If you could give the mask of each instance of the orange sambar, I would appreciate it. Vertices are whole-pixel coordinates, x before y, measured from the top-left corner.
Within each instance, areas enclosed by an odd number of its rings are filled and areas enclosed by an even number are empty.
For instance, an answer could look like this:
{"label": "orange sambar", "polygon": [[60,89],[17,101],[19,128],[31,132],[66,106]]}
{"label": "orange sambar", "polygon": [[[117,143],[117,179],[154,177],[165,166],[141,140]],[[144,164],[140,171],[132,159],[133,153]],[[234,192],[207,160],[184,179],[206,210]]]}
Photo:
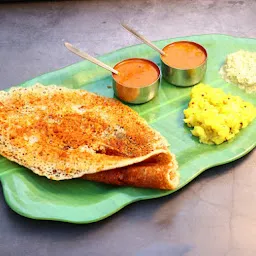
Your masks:
{"label": "orange sambar", "polygon": [[164,57],[162,54],[161,58],[164,63],[171,67],[179,69],[191,69],[199,66],[204,63],[205,59],[206,61],[207,54],[203,47],[193,42],[183,41],[178,41],[180,42],[175,42],[168,45],[163,48],[163,50],[166,54]]}
{"label": "orange sambar", "polygon": [[119,73],[118,75],[114,74],[113,75],[114,80],[119,84],[127,87],[136,88],[145,87],[150,85],[157,81],[159,77],[160,73],[158,67],[153,63],[152,62],[145,59],[134,58],[132,59],[128,59],[121,62],[115,65],[114,69],[118,71]]}

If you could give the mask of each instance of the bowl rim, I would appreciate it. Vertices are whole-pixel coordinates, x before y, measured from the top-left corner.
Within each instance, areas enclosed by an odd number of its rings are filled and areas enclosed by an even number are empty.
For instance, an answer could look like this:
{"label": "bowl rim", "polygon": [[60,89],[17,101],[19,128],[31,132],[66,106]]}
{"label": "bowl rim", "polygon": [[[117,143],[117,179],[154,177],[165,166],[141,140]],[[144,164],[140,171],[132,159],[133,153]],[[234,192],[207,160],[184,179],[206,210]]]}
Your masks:
{"label": "bowl rim", "polygon": [[191,43],[195,45],[201,49],[202,49],[205,54],[205,59],[201,64],[196,66],[192,68],[184,68],[186,69],[179,68],[172,66],[171,66],[165,62],[162,58],[162,55],[160,55],[160,58],[162,62],[163,63],[167,66],[173,69],[184,71],[196,69],[206,64],[208,58],[208,54],[206,49],[200,44],[196,42],[192,41],[184,40],[180,40],[182,41],[175,41],[164,46],[162,49],[164,51],[165,48],[170,45],[178,43]]}
{"label": "bowl rim", "polygon": [[155,67],[158,72],[158,76],[156,80],[155,80],[150,84],[144,86],[136,87],[132,87],[122,84],[119,82],[117,82],[114,76],[115,75],[112,71],[112,78],[117,84],[122,86],[126,88],[135,89],[140,89],[149,87],[153,85],[159,81],[161,76],[161,71],[158,65],[154,62],[148,59],[144,58],[133,57],[135,58],[131,58],[125,59],[115,64],[114,69],[119,65],[123,63],[123,62],[135,60],[140,60],[148,62],[153,66]]}

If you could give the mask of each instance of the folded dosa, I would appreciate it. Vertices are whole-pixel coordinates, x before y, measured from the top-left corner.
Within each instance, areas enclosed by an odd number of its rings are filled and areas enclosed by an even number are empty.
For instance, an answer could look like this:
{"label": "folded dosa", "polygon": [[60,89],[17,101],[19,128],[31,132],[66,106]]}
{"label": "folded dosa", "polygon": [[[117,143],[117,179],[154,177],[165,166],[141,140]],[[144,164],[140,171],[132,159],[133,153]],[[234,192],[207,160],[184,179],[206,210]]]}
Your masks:
{"label": "folded dosa", "polygon": [[174,155],[169,153],[165,154],[160,154],[152,157],[140,163],[125,167],[92,174],[83,175],[83,179],[114,185],[123,186],[128,186],[148,188],[161,189],[172,190],[178,187],[179,181],[179,175],[176,170],[178,166]]}
{"label": "folded dosa", "polygon": [[168,155],[167,142],[160,134],[149,126],[135,111],[116,100],[104,97],[82,90],[76,90],[55,86],[45,86],[38,84],[28,88],[16,87],[6,92],[0,91],[0,154],[30,169],[39,175],[56,180],[78,178],[84,175],[100,172],[100,176],[105,171],[136,164],[160,154]]}

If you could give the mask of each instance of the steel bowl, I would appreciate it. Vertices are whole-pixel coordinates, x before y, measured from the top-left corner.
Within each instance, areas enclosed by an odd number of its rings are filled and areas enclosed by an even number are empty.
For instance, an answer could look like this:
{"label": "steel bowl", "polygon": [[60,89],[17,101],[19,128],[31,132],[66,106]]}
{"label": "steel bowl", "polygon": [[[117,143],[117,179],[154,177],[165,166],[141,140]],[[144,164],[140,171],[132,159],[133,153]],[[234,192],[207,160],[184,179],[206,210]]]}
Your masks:
{"label": "steel bowl", "polygon": [[162,50],[164,51],[165,47],[178,42],[184,42],[191,43],[195,45],[201,49],[205,54],[205,61],[201,64],[191,69],[181,69],[170,66],[167,64],[162,60],[162,56],[160,56],[161,61],[161,65],[162,77],[169,83],[177,86],[184,87],[192,86],[200,82],[204,77],[207,67],[207,52],[205,48],[201,45],[197,43],[189,41],[179,41],[166,45]]}
{"label": "steel bowl", "polygon": [[117,82],[112,73],[112,81],[114,92],[117,98],[127,103],[136,104],[140,104],[145,103],[149,101],[155,97],[159,89],[160,81],[160,75],[161,73],[159,67],[153,62],[149,60],[141,58],[129,58],[131,59],[126,59],[118,63],[114,66],[114,69],[117,69],[117,67],[125,62],[135,60],[142,60],[147,62],[154,66],[158,72],[158,78],[152,83],[142,87],[130,87]]}

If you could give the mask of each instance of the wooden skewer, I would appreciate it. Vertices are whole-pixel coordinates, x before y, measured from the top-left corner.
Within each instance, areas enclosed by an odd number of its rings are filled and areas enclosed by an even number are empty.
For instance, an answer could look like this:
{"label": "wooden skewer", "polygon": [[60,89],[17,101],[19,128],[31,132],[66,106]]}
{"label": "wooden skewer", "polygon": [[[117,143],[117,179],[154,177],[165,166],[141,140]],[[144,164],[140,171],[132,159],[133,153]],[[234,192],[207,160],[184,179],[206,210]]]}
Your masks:
{"label": "wooden skewer", "polygon": [[138,32],[131,28],[127,25],[123,23],[120,24],[128,31],[134,35],[140,40],[152,48],[157,51],[162,55],[166,55],[166,53],[160,49],[150,41],[143,36],[138,33]]}
{"label": "wooden skewer", "polygon": [[65,44],[66,48],[75,54],[85,59],[86,59],[91,62],[109,71],[116,74],[119,74],[119,72],[111,67],[95,58],[84,52],[83,52],[75,47],[71,44],[67,42],[63,43]]}

